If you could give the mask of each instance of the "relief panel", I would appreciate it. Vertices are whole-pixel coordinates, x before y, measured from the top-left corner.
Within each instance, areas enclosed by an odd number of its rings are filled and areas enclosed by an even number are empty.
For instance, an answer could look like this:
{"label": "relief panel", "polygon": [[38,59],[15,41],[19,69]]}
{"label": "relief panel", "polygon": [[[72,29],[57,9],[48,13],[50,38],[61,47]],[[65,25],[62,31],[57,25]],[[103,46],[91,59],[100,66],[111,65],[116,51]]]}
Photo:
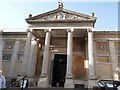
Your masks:
{"label": "relief panel", "polygon": [[7,40],[6,42],[5,40],[5,45],[4,50],[9,50],[10,51],[14,49],[14,47],[15,41],[13,40]]}
{"label": "relief panel", "polygon": [[109,56],[98,56],[97,58],[97,62],[104,63],[109,63],[110,59],[109,61]]}
{"label": "relief panel", "polygon": [[97,54],[108,54],[109,52],[109,46],[107,42],[96,42],[96,46]]}
{"label": "relief panel", "polygon": [[25,40],[22,40],[20,41],[19,52],[24,52],[25,48],[26,42]]}
{"label": "relief panel", "polygon": [[112,75],[112,64],[107,64],[103,63],[105,64],[101,63],[97,63],[99,64],[96,64],[96,74],[98,79],[112,79],[113,78]]}
{"label": "relief panel", "polygon": [[38,19],[43,21],[50,20],[84,20],[91,19],[89,17],[85,17],[76,15],[77,14],[72,14],[64,12],[59,12],[52,14],[40,17],[40,19],[38,16]]}

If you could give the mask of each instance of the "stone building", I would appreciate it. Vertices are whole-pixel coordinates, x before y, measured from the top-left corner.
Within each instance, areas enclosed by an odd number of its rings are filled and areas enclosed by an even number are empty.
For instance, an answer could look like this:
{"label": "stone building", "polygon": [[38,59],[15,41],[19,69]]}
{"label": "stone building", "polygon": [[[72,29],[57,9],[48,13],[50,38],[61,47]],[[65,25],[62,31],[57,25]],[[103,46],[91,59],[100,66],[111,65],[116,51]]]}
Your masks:
{"label": "stone building", "polygon": [[111,80],[120,80],[120,42],[118,37],[119,31],[95,31],[94,29],[96,18],[93,13],[91,16],[68,10],[63,8],[63,4],[59,4],[58,8],[54,10],[35,16],[29,15],[29,18],[26,19],[28,26],[27,32],[1,32],[2,38],[1,36],[0,48],[2,48],[0,54],[0,65],[8,81],[16,79],[21,75],[26,75],[29,77],[30,85],[36,85],[40,87],[63,87],[67,88],[84,87],[91,87],[96,86],[98,80],[104,79]]}

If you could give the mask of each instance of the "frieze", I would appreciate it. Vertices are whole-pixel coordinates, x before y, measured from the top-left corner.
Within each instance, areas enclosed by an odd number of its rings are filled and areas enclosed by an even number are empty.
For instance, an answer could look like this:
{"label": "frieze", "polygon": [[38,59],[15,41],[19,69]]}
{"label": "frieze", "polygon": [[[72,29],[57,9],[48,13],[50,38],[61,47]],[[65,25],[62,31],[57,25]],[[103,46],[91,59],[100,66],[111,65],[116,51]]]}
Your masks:
{"label": "frieze", "polygon": [[30,27],[92,27],[94,25],[91,23],[84,22],[82,23],[33,23],[28,26]]}
{"label": "frieze", "polygon": [[43,21],[50,20],[87,20],[87,18],[78,16],[79,15],[70,14],[63,12],[58,12],[53,14],[45,16],[44,16],[38,19]]}

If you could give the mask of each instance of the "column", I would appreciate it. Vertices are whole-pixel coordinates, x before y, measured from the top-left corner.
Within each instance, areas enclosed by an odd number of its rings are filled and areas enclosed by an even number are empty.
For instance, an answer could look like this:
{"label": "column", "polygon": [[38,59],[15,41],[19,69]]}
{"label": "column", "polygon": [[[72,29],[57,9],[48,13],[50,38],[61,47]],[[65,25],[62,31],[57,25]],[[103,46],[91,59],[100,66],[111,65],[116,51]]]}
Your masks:
{"label": "column", "polygon": [[72,68],[73,54],[73,33],[74,29],[69,29],[67,30],[68,34],[67,45],[67,66],[66,75],[65,88],[74,88],[74,86],[72,76]]}
{"label": "column", "polygon": [[2,69],[2,49],[3,51],[2,42],[2,31],[0,31],[0,69]]}
{"label": "column", "polygon": [[45,41],[44,49],[43,58],[42,69],[39,82],[38,81],[38,86],[41,87],[48,87],[48,72],[47,74],[48,70],[48,64],[49,56],[49,52],[50,38],[50,33],[51,29],[48,29],[44,31],[46,32]]}
{"label": "column", "polygon": [[37,52],[38,48],[37,43],[37,39],[36,41],[33,37],[33,40],[31,42],[30,52],[29,55],[29,59],[27,71],[27,75],[30,77],[34,77],[35,73],[36,62],[37,58]]}
{"label": "column", "polygon": [[89,79],[88,88],[93,88],[93,86],[96,86],[95,76],[95,72],[94,68],[95,70],[94,64],[94,60],[93,47],[93,34],[92,30],[88,29],[88,57],[89,63],[88,61],[89,65]]}
{"label": "column", "polygon": [[111,61],[112,63],[113,77],[114,80],[119,80],[118,69],[118,57],[116,55],[115,47],[114,40],[109,40],[110,54]]}
{"label": "column", "polygon": [[28,35],[27,36],[25,48],[24,53],[23,61],[22,61],[21,74],[26,74],[27,70],[27,68],[29,57],[30,47],[31,43],[32,33],[31,34],[30,30],[28,30]]}
{"label": "column", "polygon": [[94,66],[94,62],[93,49],[93,34],[92,30],[88,30],[88,52],[89,66],[89,77],[90,79],[94,79],[95,77]]}
{"label": "column", "polygon": [[19,41],[16,40],[15,43],[12,56],[11,58],[11,62],[9,70],[9,77],[13,77],[14,76],[14,72],[16,60],[17,54],[19,47]]}

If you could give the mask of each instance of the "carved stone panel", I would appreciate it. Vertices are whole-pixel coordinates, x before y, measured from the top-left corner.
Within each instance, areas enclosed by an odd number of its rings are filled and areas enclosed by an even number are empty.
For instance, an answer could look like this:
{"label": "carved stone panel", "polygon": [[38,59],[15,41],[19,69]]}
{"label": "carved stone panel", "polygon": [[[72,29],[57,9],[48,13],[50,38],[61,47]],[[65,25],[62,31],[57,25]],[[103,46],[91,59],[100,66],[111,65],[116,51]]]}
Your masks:
{"label": "carved stone panel", "polygon": [[5,40],[5,45],[4,50],[10,50],[10,51],[14,49],[14,47],[15,41],[13,40],[7,40],[6,42]]}
{"label": "carved stone panel", "polygon": [[26,42],[25,40],[22,40],[20,41],[19,52],[24,52],[25,48]]}
{"label": "carved stone panel", "polygon": [[96,66],[96,73],[97,79],[112,79],[113,78],[112,75],[113,75],[112,72],[112,64],[108,64],[104,63],[105,64],[101,63],[97,63]]}
{"label": "carved stone panel", "polygon": [[75,14],[72,14],[64,12],[59,12],[55,13],[41,17],[38,19],[42,21],[51,20],[86,20],[90,18],[84,18],[86,17],[79,16]]}
{"label": "carved stone panel", "polygon": [[97,58],[97,62],[104,63],[109,63],[110,61],[108,56],[98,56]]}
{"label": "carved stone panel", "polygon": [[108,42],[96,42],[96,46],[97,54],[108,54],[109,52],[109,47]]}

